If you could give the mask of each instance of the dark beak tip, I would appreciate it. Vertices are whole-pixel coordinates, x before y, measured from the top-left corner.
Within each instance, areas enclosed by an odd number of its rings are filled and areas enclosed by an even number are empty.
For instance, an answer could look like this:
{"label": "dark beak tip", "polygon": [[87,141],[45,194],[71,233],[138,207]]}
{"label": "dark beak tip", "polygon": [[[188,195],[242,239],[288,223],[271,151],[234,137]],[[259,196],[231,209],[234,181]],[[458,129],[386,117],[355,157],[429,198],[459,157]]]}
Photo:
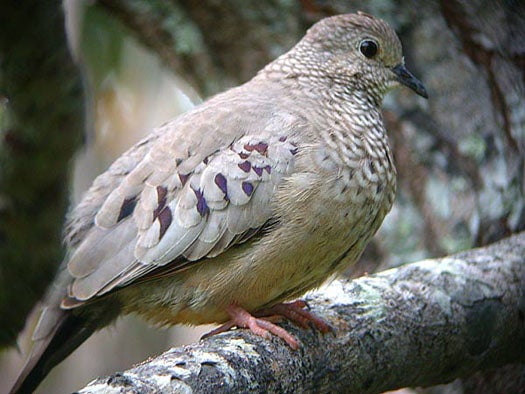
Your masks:
{"label": "dark beak tip", "polygon": [[392,70],[395,75],[398,82],[414,91],[414,92],[427,100],[429,97],[427,91],[424,86],[422,82],[418,79],[409,71],[406,68],[402,63],[392,68]]}
{"label": "dark beak tip", "polygon": [[422,97],[426,99],[429,99],[429,96],[426,89],[425,89],[423,85],[421,91],[417,92],[416,93]]}

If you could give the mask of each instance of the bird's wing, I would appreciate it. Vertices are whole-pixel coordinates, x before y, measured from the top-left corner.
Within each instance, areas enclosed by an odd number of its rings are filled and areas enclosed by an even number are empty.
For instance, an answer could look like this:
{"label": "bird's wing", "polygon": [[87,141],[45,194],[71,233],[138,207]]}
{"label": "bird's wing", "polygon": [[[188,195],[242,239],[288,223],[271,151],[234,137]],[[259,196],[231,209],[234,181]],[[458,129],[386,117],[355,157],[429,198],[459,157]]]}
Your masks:
{"label": "bird's wing", "polygon": [[[215,257],[234,244],[240,242],[267,222],[272,217],[272,198],[282,178],[292,172],[297,148],[286,137],[275,132],[263,130],[231,141],[216,141],[221,148],[215,151],[198,145],[200,152],[212,152],[199,155],[191,150],[195,147],[181,137],[171,142],[166,138],[158,138],[141,161],[133,164],[133,169],[125,175],[103,201],[94,218],[95,225],[85,233],[84,239],[79,243],[68,262],[68,269],[73,278],[69,292],[70,306],[74,306],[140,279],[149,272],[166,265],[170,272],[180,270],[195,262],[204,263],[206,257]],[[203,138],[201,145],[209,144],[210,138]]]}

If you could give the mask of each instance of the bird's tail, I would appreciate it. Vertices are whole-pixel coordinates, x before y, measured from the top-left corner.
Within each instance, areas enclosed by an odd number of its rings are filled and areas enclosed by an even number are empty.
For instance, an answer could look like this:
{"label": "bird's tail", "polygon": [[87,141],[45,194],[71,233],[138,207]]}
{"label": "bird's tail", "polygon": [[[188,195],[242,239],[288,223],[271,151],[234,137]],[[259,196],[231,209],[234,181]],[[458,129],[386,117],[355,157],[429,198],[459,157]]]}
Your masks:
{"label": "bird's tail", "polygon": [[[75,315],[70,311],[62,310],[55,308],[51,311],[44,308],[43,312],[33,338],[34,343],[29,356],[14,385],[10,390],[10,394],[23,394],[33,392],[40,383],[47,375],[51,369],[63,360],[90,336],[97,328],[84,317]],[[50,317],[45,314],[53,314],[53,325],[44,330],[40,327]],[[45,336],[38,335],[45,331]]]}

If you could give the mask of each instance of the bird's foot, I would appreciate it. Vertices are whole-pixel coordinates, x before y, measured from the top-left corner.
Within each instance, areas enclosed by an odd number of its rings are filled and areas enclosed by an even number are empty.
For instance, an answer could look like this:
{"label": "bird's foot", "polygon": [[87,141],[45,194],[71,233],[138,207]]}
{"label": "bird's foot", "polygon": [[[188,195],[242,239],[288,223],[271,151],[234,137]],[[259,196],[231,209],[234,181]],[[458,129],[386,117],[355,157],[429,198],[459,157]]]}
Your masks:
{"label": "bird's foot", "polygon": [[254,334],[267,338],[272,334],[281,338],[294,350],[298,349],[299,345],[297,339],[283,328],[273,323],[280,321],[284,317],[305,328],[309,327],[311,322],[319,331],[326,333],[331,331],[331,327],[322,320],[304,308],[308,306],[305,301],[299,300],[291,303],[280,303],[268,308],[262,309],[252,314],[236,304],[232,304],[227,308],[227,312],[231,320],[203,336],[205,338],[227,331],[234,327],[247,328],[251,330]]}
{"label": "bird's foot", "polygon": [[251,330],[255,334],[263,337],[268,338],[273,334],[281,338],[293,349],[298,349],[299,345],[295,337],[290,334],[283,328],[273,323],[279,321],[280,317],[276,316],[272,316],[261,318],[255,317],[247,311],[238,305],[232,304],[227,308],[227,312],[231,319],[231,320],[217,328],[204,335],[203,339],[229,330],[234,327],[247,328]]}
{"label": "bird's foot", "polygon": [[306,301],[302,300],[298,300],[290,303],[279,303],[271,307],[262,309],[253,314],[254,316],[261,317],[282,316],[304,328],[308,328],[312,325],[318,330],[323,333],[327,333],[333,330],[328,324],[311,312],[309,311],[309,307]]}

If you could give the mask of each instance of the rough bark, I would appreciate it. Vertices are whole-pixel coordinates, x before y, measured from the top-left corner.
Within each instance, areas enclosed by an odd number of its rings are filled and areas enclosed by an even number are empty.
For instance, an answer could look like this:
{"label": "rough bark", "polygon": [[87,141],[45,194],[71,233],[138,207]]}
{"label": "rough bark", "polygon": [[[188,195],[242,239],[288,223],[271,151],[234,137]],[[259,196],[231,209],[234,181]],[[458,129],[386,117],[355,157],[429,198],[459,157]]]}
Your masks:
{"label": "rough bark", "polygon": [[62,257],[61,236],[63,219],[67,208],[69,162],[80,139],[82,131],[82,93],[79,73],[69,54],[61,5],[61,1],[44,2],[38,1],[12,1],[2,3],[0,14],[0,99],[0,218],[0,312],[2,323],[0,330],[0,348],[13,343],[19,331],[23,328],[26,316],[47,287]]}
{"label": "rough bark", "polygon": [[246,330],[238,330],[210,338],[193,345],[173,349],[127,371],[96,380],[79,393],[95,393],[124,391],[145,393],[164,392],[230,393],[234,392],[269,393],[324,392],[377,393],[405,386],[429,386],[470,375],[476,371],[525,361],[525,232],[486,247],[438,259],[422,261],[352,281],[340,280],[307,297],[313,311],[332,325],[335,332],[325,335],[284,323],[285,327],[300,340],[302,347],[294,352],[278,338],[266,339],[252,335]]}

